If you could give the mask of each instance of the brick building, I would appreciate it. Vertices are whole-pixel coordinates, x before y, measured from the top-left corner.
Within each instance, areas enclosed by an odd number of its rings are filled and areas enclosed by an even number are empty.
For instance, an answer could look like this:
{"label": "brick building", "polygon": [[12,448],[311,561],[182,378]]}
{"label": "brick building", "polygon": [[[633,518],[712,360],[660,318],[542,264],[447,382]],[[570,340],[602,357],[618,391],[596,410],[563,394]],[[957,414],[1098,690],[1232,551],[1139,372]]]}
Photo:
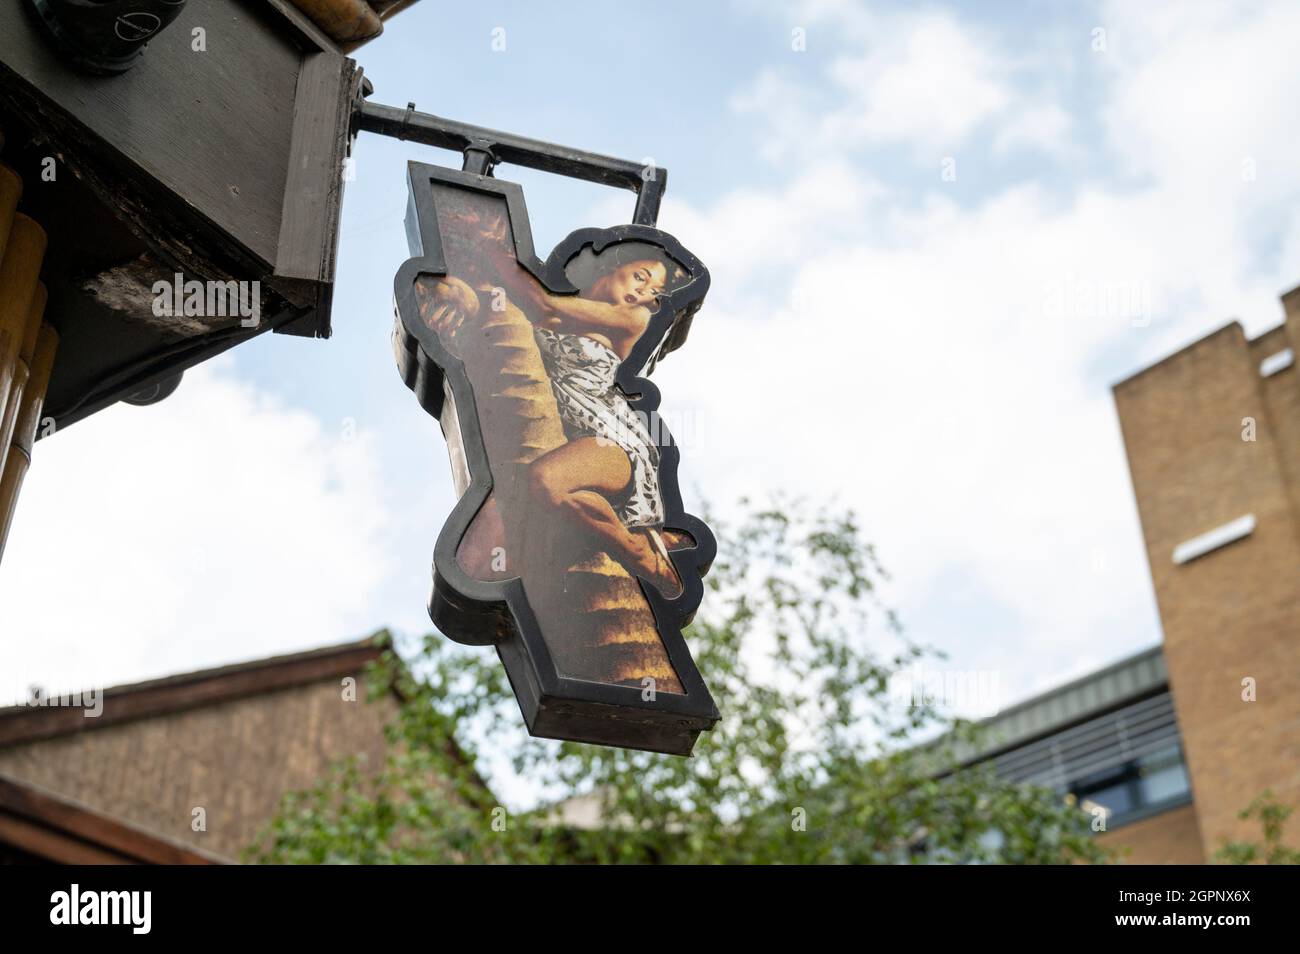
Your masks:
{"label": "brick building", "polygon": [[1083,809],[1105,808],[1106,831],[1098,836],[1106,846],[1119,849],[1128,863],[1201,864],[1208,858],[1202,839],[1163,649],[1156,646],[1006,709],[982,723],[985,730],[979,748],[963,754],[965,763],[989,762],[1000,777],[1013,782],[1038,785],[1072,795]]}
{"label": "brick building", "polygon": [[[1257,825],[1239,820],[1236,813],[1266,789],[1291,805],[1300,805],[1300,388],[1294,356],[1300,343],[1300,287],[1283,296],[1285,323],[1250,340],[1236,321],[1115,386],[1115,396],[1162,623],[1169,682],[1186,753],[1202,842],[1208,856],[1226,839],[1258,837]],[[1300,845],[1300,832],[1292,830],[1288,841]]]}
{"label": "brick building", "polygon": [[[17,706],[0,710],[0,861],[204,863],[236,861],[276,811],[284,793],[308,788],[325,775],[331,763],[355,755],[377,769],[385,758],[385,725],[398,711],[395,695],[368,700],[363,671],[382,649],[371,639],[105,690],[101,715],[87,718],[84,708]],[[206,831],[193,831],[194,810],[204,809]],[[345,679],[357,680],[355,700],[345,695]]]}
{"label": "brick building", "polygon": [[[1085,806],[1101,805],[1109,812],[1103,842],[1125,850],[1129,863],[1207,863],[1228,840],[1260,841],[1259,822],[1240,820],[1238,813],[1266,790],[1290,805],[1300,806],[1300,385],[1294,359],[1300,340],[1300,287],[1283,296],[1285,323],[1250,340],[1236,321],[1114,386],[1114,392],[1163,627],[1163,644],[1013,707],[986,722],[990,739],[969,761],[990,760],[1002,776],[1071,793]],[[1287,833],[1288,844],[1300,847],[1300,823]]]}

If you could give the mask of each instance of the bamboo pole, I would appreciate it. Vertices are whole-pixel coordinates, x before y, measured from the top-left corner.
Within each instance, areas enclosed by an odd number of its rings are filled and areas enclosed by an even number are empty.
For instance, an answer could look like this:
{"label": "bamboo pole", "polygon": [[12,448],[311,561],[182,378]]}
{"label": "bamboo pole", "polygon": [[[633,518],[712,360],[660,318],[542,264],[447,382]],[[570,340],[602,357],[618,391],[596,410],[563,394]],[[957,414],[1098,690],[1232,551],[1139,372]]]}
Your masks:
{"label": "bamboo pole", "polygon": [[10,445],[0,477],[0,559],[2,559],[6,542],[16,508],[18,495],[29,467],[32,451],[40,425],[44,399],[52,372],[59,341],[58,333],[47,323],[41,325],[36,340],[27,386],[24,390],[13,439]]}
{"label": "bamboo pole", "polygon": [[4,462],[14,436],[24,391],[28,384],[48,295],[44,284],[38,283],[29,308],[29,316],[24,329],[18,357],[15,361],[9,399],[0,412],[0,473],[3,473]]}
{"label": "bamboo pole", "polygon": [[[22,190],[22,180],[11,168],[0,164],[0,260],[2,260]],[[0,145],[4,141],[0,135]]]}
{"label": "bamboo pole", "polygon": [[[9,522],[16,505],[17,487],[25,470],[22,452],[10,452],[10,446],[19,422],[23,392],[30,392],[31,368],[40,347],[39,327],[46,300],[46,292],[39,282],[39,274],[47,242],[45,231],[25,214],[6,211],[11,196],[15,204],[21,189],[21,180],[16,193],[7,175],[0,175],[0,216],[10,219],[2,239],[4,252],[0,259],[0,553],[8,533]],[[8,479],[8,460],[15,460],[13,480]],[[43,398],[48,371],[39,391]],[[30,355],[30,360],[23,361],[25,353]],[[9,172],[0,166],[0,174]]]}
{"label": "bamboo pole", "polygon": [[16,368],[30,317],[33,298],[36,293],[41,265],[46,246],[46,234],[38,224],[22,213],[15,213],[3,258],[0,262],[0,420],[8,404],[13,387]]}

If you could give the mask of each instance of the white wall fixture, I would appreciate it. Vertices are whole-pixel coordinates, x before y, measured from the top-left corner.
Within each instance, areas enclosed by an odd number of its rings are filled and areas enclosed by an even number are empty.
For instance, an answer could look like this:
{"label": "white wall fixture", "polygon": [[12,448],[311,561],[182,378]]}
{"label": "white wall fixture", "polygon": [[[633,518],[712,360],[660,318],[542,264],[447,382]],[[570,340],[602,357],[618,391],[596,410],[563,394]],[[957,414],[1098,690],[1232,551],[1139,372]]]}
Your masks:
{"label": "white wall fixture", "polygon": [[1173,562],[1179,565],[1184,564],[1247,536],[1255,530],[1256,522],[1254,514],[1247,514],[1198,536],[1177,545],[1173,551]]}
{"label": "white wall fixture", "polygon": [[1286,348],[1263,359],[1260,365],[1260,373],[1262,377],[1268,377],[1290,367],[1294,364],[1294,351],[1290,348]]}

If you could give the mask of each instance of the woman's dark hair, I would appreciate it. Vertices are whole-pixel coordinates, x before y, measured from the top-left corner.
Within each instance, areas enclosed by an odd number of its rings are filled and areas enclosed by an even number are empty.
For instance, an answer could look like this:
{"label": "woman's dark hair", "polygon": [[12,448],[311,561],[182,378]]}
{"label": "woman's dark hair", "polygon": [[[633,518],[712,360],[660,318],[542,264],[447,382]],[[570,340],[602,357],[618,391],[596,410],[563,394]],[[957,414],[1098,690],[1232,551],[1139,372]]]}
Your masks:
{"label": "woman's dark hair", "polygon": [[[669,296],[689,284],[695,277],[688,269],[658,246],[643,242],[629,241],[609,246],[597,254],[588,245],[566,265],[566,273],[575,286],[585,291],[598,280],[621,266],[637,261],[657,261],[665,266],[664,296]],[[665,354],[681,346],[684,341],[696,308],[689,311],[678,311],[664,336],[662,343],[650,359],[646,373],[650,373]]]}
{"label": "woman's dark hair", "polygon": [[666,295],[689,283],[692,277],[685,267],[657,246],[642,242],[623,242],[608,247],[597,254],[587,247],[569,263],[573,271],[569,277],[579,288],[586,289],[598,279],[620,267],[635,261],[656,261],[664,265],[666,274],[665,287]]}

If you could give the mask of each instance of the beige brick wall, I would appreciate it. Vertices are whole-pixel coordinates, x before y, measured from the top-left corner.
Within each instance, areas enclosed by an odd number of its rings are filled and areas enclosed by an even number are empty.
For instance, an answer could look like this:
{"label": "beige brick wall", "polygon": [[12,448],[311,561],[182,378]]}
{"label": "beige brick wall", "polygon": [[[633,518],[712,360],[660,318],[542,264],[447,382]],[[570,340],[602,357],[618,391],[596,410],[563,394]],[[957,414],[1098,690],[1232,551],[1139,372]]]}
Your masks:
{"label": "beige brick wall", "polygon": [[1098,835],[1097,840],[1105,847],[1118,850],[1123,864],[1202,864],[1206,860],[1195,805],[1186,805]]}
{"label": "beige brick wall", "polygon": [[[1295,367],[1266,380],[1259,377],[1259,356],[1235,323],[1117,386],[1115,393],[1164,631],[1164,651],[1187,758],[1205,857],[1211,857],[1225,839],[1260,838],[1257,824],[1238,821],[1236,813],[1266,788],[1300,806],[1300,536],[1290,476],[1300,465],[1294,444],[1300,425]],[[1254,513],[1258,526],[1252,536],[1179,567],[1171,561],[1175,545],[1248,513]],[[1243,418],[1255,418],[1257,441],[1242,440]],[[1258,701],[1244,702],[1242,680],[1255,679]],[[1288,841],[1300,846],[1300,826],[1293,824]],[[1274,351],[1277,340],[1261,343]]]}
{"label": "beige brick wall", "polygon": [[[1300,515],[1300,373],[1293,367],[1289,370],[1259,380],[1269,429],[1275,437],[1280,466],[1290,500],[1293,517]],[[1285,326],[1281,326],[1250,341],[1251,356],[1257,367],[1265,358],[1276,354],[1289,347],[1296,353],[1292,337]]]}
{"label": "beige brick wall", "polygon": [[[359,701],[344,701],[338,678],[171,714],[0,749],[0,772],[24,779],[114,816],[234,860],[273,815],[284,792],[309,787],[324,774],[330,762],[356,753],[376,768],[382,765],[384,750],[383,724],[397,711],[392,697],[367,703],[364,684],[358,688]],[[192,810],[206,808],[207,832],[191,831]]]}

